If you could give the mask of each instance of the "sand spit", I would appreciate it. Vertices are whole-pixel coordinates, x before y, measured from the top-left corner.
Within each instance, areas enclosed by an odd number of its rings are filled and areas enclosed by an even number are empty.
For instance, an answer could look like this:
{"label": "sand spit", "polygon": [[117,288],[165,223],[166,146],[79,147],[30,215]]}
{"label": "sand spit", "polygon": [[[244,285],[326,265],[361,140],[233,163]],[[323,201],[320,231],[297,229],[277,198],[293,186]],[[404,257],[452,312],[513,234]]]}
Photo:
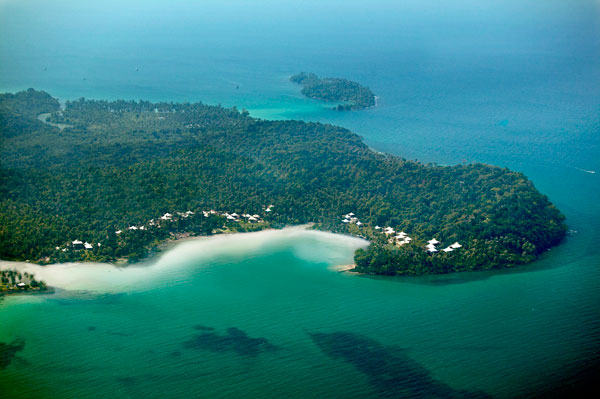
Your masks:
{"label": "sand spit", "polygon": [[[139,264],[122,267],[106,263],[67,263],[42,266],[25,262],[0,261],[0,269],[15,269],[33,274],[36,279],[45,281],[49,286],[67,290],[82,290],[100,292],[124,292],[150,289],[158,284],[176,280],[183,277],[181,274],[191,267],[210,266],[216,259],[224,257],[242,259],[255,253],[278,247],[292,247],[296,257],[310,261],[322,261],[331,265],[338,264],[347,264],[351,261],[354,250],[368,245],[367,241],[353,237],[311,230],[307,230],[307,225],[284,228],[280,230],[268,230],[249,233],[227,234],[204,237],[194,237],[174,242],[165,252]],[[330,246],[338,249],[338,255],[324,260],[322,254],[315,254],[314,248],[315,244]],[[348,254],[343,260],[339,258],[340,247]]]}

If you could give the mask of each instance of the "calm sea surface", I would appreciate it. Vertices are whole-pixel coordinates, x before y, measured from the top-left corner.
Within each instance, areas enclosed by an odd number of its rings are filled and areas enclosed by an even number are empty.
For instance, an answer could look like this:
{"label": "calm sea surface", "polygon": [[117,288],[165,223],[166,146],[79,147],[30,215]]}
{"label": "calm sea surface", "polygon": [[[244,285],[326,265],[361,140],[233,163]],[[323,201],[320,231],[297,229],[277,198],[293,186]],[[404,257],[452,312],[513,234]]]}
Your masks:
{"label": "calm sea surface", "polygon": [[[600,5],[596,0],[555,1],[511,0],[486,5],[479,1],[320,1],[288,2],[146,1],[116,2],[0,0],[0,92],[35,87],[62,99],[91,98],[196,101],[248,109],[256,118],[299,119],[337,124],[360,134],[371,148],[430,163],[486,162],[523,172],[566,214],[571,231],[566,241],[533,264],[508,271],[406,279],[372,278],[337,273],[327,267],[350,262],[356,242],[319,235],[303,234],[254,241],[239,252],[236,239],[223,240],[220,251],[188,250],[161,277],[139,286],[129,281],[118,292],[66,290],[47,296],[5,298],[0,304],[0,342],[14,343],[21,349],[0,362],[0,397],[76,398],[201,397],[516,397],[553,392],[572,383],[586,384],[600,365]],[[377,108],[341,114],[327,109],[329,105],[303,98],[287,77],[301,71],[351,78],[367,85],[380,97]]]}

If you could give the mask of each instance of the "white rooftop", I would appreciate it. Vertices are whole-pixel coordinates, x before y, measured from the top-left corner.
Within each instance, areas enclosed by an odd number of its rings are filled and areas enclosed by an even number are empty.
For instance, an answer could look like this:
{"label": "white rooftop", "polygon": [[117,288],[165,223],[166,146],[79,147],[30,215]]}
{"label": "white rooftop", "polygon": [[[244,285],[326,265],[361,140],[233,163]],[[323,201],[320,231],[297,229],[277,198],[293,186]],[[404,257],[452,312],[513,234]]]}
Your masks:
{"label": "white rooftop", "polygon": [[455,249],[460,248],[463,246],[461,245],[457,242],[456,242],[452,244],[451,243],[450,248],[451,248]]}

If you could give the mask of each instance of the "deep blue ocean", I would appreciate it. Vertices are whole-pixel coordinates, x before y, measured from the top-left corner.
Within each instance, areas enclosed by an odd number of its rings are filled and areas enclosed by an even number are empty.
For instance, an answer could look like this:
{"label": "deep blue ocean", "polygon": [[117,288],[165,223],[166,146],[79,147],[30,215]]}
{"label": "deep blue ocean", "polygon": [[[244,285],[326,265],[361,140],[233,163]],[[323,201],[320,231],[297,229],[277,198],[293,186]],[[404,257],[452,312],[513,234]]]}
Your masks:
{"label": "deep blue ocean", "polygon": [[[327,266],[352,260],[352,245],[336,244],[309,236],[250,246],[247,253],[187,254],[186,265],[171,283],[117,293],[82,293],[32,298],[12,297],[0,302],[0,342],[24,341],[25,347],[8,367],[0,369],[0,397],[355,397],[527,397],[561,392],[566,386],[588,384],[600,365],[600,8],[598,0],[410,1],[154,1],[0,0],[0,92],[37,88],[63,100],[81,98],[202,102],[246,109],[255,117],[270,119],[300,119],[341,125],[357,133],[373,149],[428,163],[448,164],[483,162],[523,172],[567,216],[570,232],[566,240],[533,264],[508,271],[406,279],[368,278],[332,272]],[[355,112],[334,112],[328,104],[304,98],[288,76],[301,71],[351,79],[369,86],[379,98],[377,107]]]}

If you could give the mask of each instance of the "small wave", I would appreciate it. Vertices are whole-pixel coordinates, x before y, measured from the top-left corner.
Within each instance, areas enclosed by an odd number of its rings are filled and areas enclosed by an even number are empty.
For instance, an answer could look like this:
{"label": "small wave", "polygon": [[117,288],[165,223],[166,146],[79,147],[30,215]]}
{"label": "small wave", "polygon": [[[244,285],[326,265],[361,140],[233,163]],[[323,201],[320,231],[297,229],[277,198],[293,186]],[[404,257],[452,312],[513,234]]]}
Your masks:
{"label": "small wave", "polygon": [[593,174],[597,173],[596,172],[592,170],[587,170],[576,167],[573,168],[583,172]]}

